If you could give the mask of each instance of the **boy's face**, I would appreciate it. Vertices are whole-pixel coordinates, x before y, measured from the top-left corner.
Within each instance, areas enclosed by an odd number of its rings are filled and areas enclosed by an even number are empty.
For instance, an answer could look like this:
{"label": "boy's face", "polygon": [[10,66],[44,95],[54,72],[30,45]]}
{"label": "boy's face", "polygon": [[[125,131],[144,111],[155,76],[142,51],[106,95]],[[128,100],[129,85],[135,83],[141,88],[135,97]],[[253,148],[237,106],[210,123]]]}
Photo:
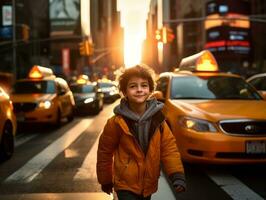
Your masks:
{"label": "boy's face", "polygon": [[148,80],[144,79],[140,77],[134,77],[130,78],[127,84],[126,93],[124,94],[128,99],[128,101],[132,103],[141,104],[145,102],[147,100],[151,93],[150,90]]}

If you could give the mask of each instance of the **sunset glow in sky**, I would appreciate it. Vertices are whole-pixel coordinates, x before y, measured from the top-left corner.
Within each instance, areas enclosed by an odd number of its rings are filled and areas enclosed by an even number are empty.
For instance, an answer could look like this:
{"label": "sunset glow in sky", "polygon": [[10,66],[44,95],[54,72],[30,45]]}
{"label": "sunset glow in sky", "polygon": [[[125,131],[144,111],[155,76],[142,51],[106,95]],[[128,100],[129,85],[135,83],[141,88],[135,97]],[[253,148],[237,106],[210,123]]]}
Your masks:
{"label": "sunset glow in sky", "polygon": [[149,6],[149,0],[118,0],[118,8],[121,12],[121,25],[123,26],[124,30],[124,62],[126,67],[129,67],[134,65],[140,63],[141,59],[141,51],[144,39],[145,39],[146,35],[146,25],[147,13]]}

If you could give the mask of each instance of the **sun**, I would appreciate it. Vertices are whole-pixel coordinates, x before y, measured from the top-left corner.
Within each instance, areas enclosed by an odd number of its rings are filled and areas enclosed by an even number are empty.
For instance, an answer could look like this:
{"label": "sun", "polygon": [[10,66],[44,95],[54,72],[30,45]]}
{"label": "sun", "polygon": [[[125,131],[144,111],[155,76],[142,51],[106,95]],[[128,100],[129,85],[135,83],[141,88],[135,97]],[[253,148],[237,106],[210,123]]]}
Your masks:
{"label": "sun", "polygon": [[141,40],[138,35],[138,34],[133,31],[130,31],[130,30],[125,34],[124,47],[124,58],[125,68],[130,67],[140,63],[141,61]]}
{"label": "sun", "polygon": [[121,10],[121,25],[124,29],[124,63],[126,68],[131,67],[141,62],[142,49],[143,43],[146,37],[146,25],[147,13],[149,5],[150,0],[118,0],[118,9]]}

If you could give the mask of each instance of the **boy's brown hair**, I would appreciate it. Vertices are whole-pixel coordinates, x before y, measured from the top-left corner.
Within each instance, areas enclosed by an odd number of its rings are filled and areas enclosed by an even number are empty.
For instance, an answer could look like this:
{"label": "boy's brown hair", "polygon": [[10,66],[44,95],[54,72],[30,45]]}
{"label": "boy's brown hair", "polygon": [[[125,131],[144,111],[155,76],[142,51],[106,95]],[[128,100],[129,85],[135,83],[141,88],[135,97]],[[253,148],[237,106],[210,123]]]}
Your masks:
{"label": "boy's brown hair", "polygon": [[153,69],[152,69],[146,65],[142,64],[138,64],[130,68],[127,68],[122,74],[119,78],[119,87],[120,91],[124,94],[126,93],[127,85],[130,78],[135,77],[139,77],[149,81],[148,82],[150,91],[151,92],[153,92],[155,86],[154,77],[154,73]]}

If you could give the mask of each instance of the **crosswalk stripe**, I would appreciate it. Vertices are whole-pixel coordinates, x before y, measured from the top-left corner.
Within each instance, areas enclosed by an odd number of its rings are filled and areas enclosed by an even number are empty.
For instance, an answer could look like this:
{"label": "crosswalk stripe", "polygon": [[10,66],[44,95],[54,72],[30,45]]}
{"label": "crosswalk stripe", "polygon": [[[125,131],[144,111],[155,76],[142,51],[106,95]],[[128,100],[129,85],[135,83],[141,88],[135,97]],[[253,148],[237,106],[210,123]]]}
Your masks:
{"label": "crosswalk stripe", "polygon": [[85,119],[83,120],[82,120],[72,128],[59,138],[30,160],[23,166],[18,170],[9,176],[4,182],[9,183],[15,182],[18,183],[28,183],[32,181],[50,162],[66,148],[84,131],[86,130],[88,126],[92,123],[93,119]]}
{"label": "crosswalk stripe", "polygon": [[264,199],[236,178],[228,174],[219,172],[219,174],[213,171],[208,171],[207,173],[210,178],[222,189],[234,200],[241,200],[245,199],[252,200],[262,200]]}

